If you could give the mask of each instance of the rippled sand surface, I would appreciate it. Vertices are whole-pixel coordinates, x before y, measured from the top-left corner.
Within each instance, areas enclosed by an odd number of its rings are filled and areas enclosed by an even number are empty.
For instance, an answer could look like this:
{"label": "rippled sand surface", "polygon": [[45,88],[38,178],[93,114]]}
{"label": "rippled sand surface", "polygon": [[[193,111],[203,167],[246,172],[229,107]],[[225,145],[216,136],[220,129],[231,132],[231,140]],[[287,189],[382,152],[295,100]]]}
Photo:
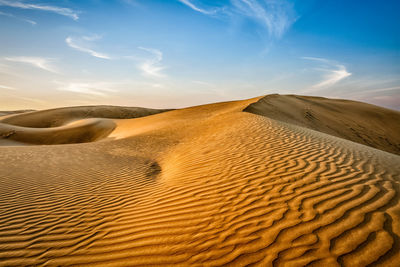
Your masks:
{"label": "rippled sand surface", "polygon": [[[130,119],[78,118],[53,127],[39,128],[17,126],[2,122],[3,134],[16,126],[21,139],[9,140],[14,134],[3,136],[5,146],[0,147],[0,266],[42,265],[57,266],[63,265],[120,266],[150,265],[163,266],[246,266],[303,266],[308,264],[316,266],[400,266],[400,156],[371,147],[345,136],[341,138],[319,130],[314,119],[312,128],[272,116],[266,108],[254,105],[266,102],[263,98],[207,105],[172,111]],[[55,136],[62,136],[63,145],[31,145],[40,142],[58,144]],[[392,133],[388,138],[394,147],[399,133]],[[251,113],[250,107],[264,112]],[[77,138],[76,136],[95,136],[95,138]],[[356,123],[364,128],[366,121]],[[313,113],[313,106],[305,110]],[[372,136],[368,141],[380,140]]]}

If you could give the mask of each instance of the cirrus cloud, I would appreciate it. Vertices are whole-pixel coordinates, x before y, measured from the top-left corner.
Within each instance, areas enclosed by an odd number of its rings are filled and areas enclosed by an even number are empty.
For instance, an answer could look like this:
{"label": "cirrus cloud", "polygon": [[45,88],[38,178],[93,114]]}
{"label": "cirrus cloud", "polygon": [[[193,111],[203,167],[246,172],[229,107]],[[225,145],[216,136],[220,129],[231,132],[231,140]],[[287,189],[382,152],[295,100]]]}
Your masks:
{"label": "cirrus cloud", "polygon": [[0,0],[0,6],[6,6],[14,8],[26,9],[33,10],[37,10],[51,12],[64,16],[70,17],[74,20],[78,20],[79,18],[78,13],[75,11],[69,8],[55,6],[42,4],[34,4],[16,0],[12,1],[8,0]]}
{"label": "cirrus cloud", "polygon": [[74,49],[82,52],[87,53],[92,56],[95,57],[103,59],[111,59],[111,57],[103,53],[98,52],[88,47],[88,42],[100,39],[101,37],[97,35],[93,36],[84,36],[80,38],[74,38],[70,36],[65,39],[66,44],[70,47]]}
{"label": "cirrus cloud", "polygon": [[108,95],[108,93],[112,93],[118,91],[113,88],[115,84],[104,82],[61,82],[55,81],[54,83],[58,85],[57,90],[63,91],[67,91],[77,93],[99,96],[104,97]]}
{"label": "cirrus cloud", "polygon": [[19,56],[17,57],[5,57],[4,60],[17,63],[22,63],[30,65],[53,73],[58,73],[58,72],[54,66],[52,66],[52,59],[40,57],[31,57],[23,56]]}
{"label": "cirrus cloud", "polygon": [[138,66],[140,70],[141,70],[143,75],[147,76],[158,77],[163,77],[167,76],[165,74],[161,72],[161,71],[166,68],[160,64],[163,58],[163,54],[160,50],[152,48],[140,47],[138,47],[138,48],[151,54],[151,57],[146,59]]}
{"label": "cirrus cloud", "polygon": [[196,5],[193,0],[177,0],[193,10],[209,16],[218,17],[226,17],[227,15],[233,19],[240,17],[254,22],[267,30],[270,37],[278,39],[282,37],[297,19],[293,5],[287,0],[230,0],[229,4],[222,6],[210,6],[207,8],[203,8],[199,7],[201,1],[196,1]]}
{"label": "cirrus cloud", "polygon": [[314,90],[326,88],[330,87],[344,79],[352,75],[347,69],[344,65],[336,63],[335,61],[329,60],[324,58],[312,57],[302,57],[302,59],[314,61],[319,62],[324,64],[324,67],[316,69],[319,71],[325,73],[322,75],[323,79],[323,80],[318,83],[311,86],[310,91]]}
{"label": "cirrus cloud", "polygon": [[32,24],[30,25],[34,25],[38,24],[36,22],[32,20],[19,17],[12,14],[0,11],[0,15],[3,16],[4,16],[17,19],[21,21],[22,21]]}
{"label": "cirrus cloud", "polygon": [[285,0],[275,1],[277,0],[232,0],[232,3],[235,8],[235,11],[256,22],[267,29],[270,35],[270,36],[280,39],[283,35],[297,19],[292,4]]}
{"label": "cirrus cloud", "polygon": [[195,11],[202,13],[206,15],[211,15],[216,14],[217,10],[216,8],[211,9],[209,10],[203,9],[194,4],[191,0],[178,0],[178,1],[187,6]]}

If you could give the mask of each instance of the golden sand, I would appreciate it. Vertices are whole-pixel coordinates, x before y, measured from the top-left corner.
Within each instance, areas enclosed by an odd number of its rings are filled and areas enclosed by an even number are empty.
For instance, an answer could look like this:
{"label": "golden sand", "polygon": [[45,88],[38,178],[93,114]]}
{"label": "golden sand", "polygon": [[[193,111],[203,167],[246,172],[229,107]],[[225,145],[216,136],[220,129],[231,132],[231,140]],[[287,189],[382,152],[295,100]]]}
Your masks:
{"label": "golden sand", "polygon": [[[0,134],[6,146],[0,147],[0,266],[44,265],[55,266],[63,265],[122,266],[148,265],[165,266],[242,266],[246,265],[269,266],[303,266],[307,264],[318,266],[400,266],[400,205],[399,200],[400,178],[400,156],[371,147],[383,146],[380,135],[391,143],[381,149],[395,149],[400,132],[384,133],[399,126],[400,113],[361,103],[291,96],[268,96],[263,98],[199,106],[152,115],[144,111],[132,119],[112,119],[107,116],[80,116],[40,128],[36,125],[53,117],[44,111],[9,116],[1,122]],[[365,145],[349,127],[359,131],[370,124],[371,128],[363,133],[371,146]],[[289,106],[280,115],[277,106],[282,109],[286,100]],[[20,123],[26,115],[30,124]],[[337,134],[327,132],[326,124]],[[44,144],[71,143],[60,145],[31,145]],[[328,117],[336,123],[324,122]],[[265,104],[272,101],[275,108]],[[12,120],[18,116],[19,124]]]}

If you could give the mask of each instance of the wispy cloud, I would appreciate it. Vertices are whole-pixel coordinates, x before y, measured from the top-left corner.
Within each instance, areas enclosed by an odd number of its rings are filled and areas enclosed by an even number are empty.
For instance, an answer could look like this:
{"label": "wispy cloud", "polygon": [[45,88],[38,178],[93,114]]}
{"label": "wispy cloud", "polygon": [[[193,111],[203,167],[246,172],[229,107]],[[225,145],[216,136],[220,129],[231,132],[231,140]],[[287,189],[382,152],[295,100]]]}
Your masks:
{"label": "wispy cloud", "polygon": [[366,92],[371,93],[383,92],[398,91],[396,92],[400,93],[400,86],[396,86],[394,87],[382,88],[369,90]]}
{"label": "wispy cloud", "polygon": [[318,70],[324,72],[323,79],[322,81],[316,84],[311,87],[312,90],[315,89],[327,88],[331,86],[352,75],[352,73],[348,72],[347,68],[343,65],[339,64],[334,61],[323,58],[311,57],[302,57],[302,59],[316,61],[324,64],[324,67],[320,68],[318,68]]}
{"label": "wispy cloud", "polygon": [[93,35],[84,36],[80,37],[84,40],[87,41],[96,41],[102,39],[102,36],[97,34],[91,34]]}
{"label": "wispy cloud", "polygon": [[39,57],[27,57],[21,56],[23,57],[5,57],[4,59],[11,62],[21,63],[28,64],[41,69],[54,73],[59,73],[51,63],[52,59],[45,58]]}
{"label": "wispy cloud", "polygon": [[59,82],[55,82],[58,86],[57,90],[86,94],[99,96],[103,96],[103,97],[108,95],[107,93],[117,92],[116,91],[116,90],[112,88],[113,86],[112,84],[103,82],[73,82],[67,83]]}
{"label": "wispy cloud", "polygon": [[151,58],[146,59],[138,66],[139,68],[145,76],[160,77],[165,77],[165,75],[161,71],[166,68],[160,64],[163,58],[163,53],[159,50],[151,48],[139,47],[138,48],[151,54]]}
{"label": "wispy cloud", "polygon": [[[11,101],[8,102],[15,103],[15,99],[31,104],[34,103],[44,105],[42,104],[47,104],[46,101],[41,100],[39,99],[17,95],[19,93],[16,91],[13,91],[9,92],[5,92],[6,98],[9,98]],[[30,107],[31,109],[31,106]]]}
{"label": "wispy cloud", "polygon": [[316,61],[324,63],[331,64],[332,61],[324,58],[312,57],[301,57],[301,59]]}
{"label": "wispy cloud", "polygon": [[217,9],[214,8],[209,10],[203,9],[197,6],[190,0],[178,0],[178,1],[194,10],[195,11],[208,15],[211,15],[216,14],[217,10]]}
{"label": "wispy cloud", "polygon": [[14,88],[9,86],[1,85],[0,84],[0,89],[14,90],[16,89]]}
{"label": "wispy cloud", "polygon": [[234,19],[237,17],[244,17],[260,25],[268,31],[270,37],[277,38],[281,38],[291,26],[296,21],[297,17],[292,3],[287,0],[230,0],[229,3],[223,6],[209,6],[206,8],[200,7],[200,1],[192,0],[177,0],[193,10],[209,16],[218,17],[230,17]]}
{"label": "wispy cloud", "polygon": [[10,1],[12,0],[0,0],[0,6],[6,6],[10,7],[23,9],[38,10],[56,13],[57,14],[69,17],[73,19],[78,21],[79,17],[77,12],[69,8],[48,5],[36,4],[32,4],[21,1],[16,0]]}
{"label": "wispy cloud", "polygon": [[231,0],[232,4],[236,9],[235,11],[264,26],[268,31],[270,35],[277,38],[281,38],[284,34],[296,20],[295,12],[292,4],[285,0]]}
{"label": "wispy cloud", "polygon": [[105,59],[111,59],[111,57],[105,54],[96,51],[88,47],[88,42],[97,40],[101,39],[101,37],[97,35],[93,35],[95,36],[84,36],[80,38],[67,37],[65,40],[68,46],[76,50],[87,53],[94,57]]}
{"label": "wispy cloud", "polygon": [[348,77],[352,75],[352,74],[348,72],[345,66],[341,65],[336,65],[336,69],[326,70],[327,74],[325,75],[324,76],[324,80],[317,84],[312,87],[314,88],[318,88],[327,87],[331,86]]}
{"label": "wispy cloud", "polygon": [[13,18],[29,23],[33,25],[36,25],[37,23],[35,21],[19,17],[9,13],[7,13],[0,11],[0,15],[9,17]]}

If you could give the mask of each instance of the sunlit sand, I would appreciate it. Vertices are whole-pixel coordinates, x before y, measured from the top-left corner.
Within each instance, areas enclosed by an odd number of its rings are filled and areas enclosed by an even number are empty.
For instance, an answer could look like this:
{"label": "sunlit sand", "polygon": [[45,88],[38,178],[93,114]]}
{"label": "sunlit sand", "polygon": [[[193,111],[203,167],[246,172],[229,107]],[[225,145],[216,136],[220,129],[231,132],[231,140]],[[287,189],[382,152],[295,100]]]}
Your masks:
{"label": "sunlit sand", "polygon": [[400,266],[400,112],[354,101],[295,96],[271,95],[247,100],[219,103],[174,110],[159,110],[100,106],[66,108],[4,115],[0,121],[0,266],[43,265],[56,266],[63,265],[122,266],[148,265],[165,266],[243,266],[251,264],[262,266],[303,266],[310,263],[319,266]]}

